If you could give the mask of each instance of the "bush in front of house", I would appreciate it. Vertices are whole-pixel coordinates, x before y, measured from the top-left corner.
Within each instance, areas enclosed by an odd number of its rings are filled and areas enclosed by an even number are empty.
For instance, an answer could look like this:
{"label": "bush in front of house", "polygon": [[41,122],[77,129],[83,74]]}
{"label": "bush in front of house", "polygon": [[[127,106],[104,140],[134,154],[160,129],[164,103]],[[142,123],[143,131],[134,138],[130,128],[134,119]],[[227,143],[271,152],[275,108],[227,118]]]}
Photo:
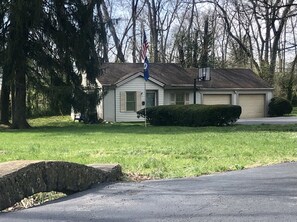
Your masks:
{"label": "bush in front of house", "polygon": [[201,126],[218,126],[229,125],[237,121],[241,113],[241,107],[233,105],[210,105],[192,104],[190,105],[168,105],[152,107],[146,109],[146,117],[145,114],[145,110],[143,109],[138,111],[137,114],[147,119],[148,122],[153,125],[158,125],[167,126],[171,125],[182,126],[194,126],[192,127]]}
{"label": "bush in front of house", "polygon": [[272,98],[268,106],[269,107],[268,114],[271,116],[283,116],[285,114],[289,114],[291,113],[293,108],[291,102],[284,98],[279,97],[276,97]]}

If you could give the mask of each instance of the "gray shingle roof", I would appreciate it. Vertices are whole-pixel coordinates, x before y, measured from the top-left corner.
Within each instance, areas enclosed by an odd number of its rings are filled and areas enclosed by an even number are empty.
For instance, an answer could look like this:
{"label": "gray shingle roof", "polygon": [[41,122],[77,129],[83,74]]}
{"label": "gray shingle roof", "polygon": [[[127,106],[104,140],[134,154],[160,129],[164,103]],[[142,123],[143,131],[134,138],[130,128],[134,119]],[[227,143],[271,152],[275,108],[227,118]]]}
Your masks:
{"label": "gray shingle roof", "polygon": [[[178,65],[176,64],[170,64],[154,63],[149,64],[149,70],[150,78],[153,78],[163,83],[168,86],[177,85],[192,84],[193,80],[187,71]],[[121,80],[123,80],[128,77],[139,72],[143,72],[143,63],[107,63],[102,65],[102,75],[97,78],[103,85],[113,85]]]}
{"label": "gray shingle roof", "polygon": [[[201,87],[203,88],[256,88],[262,89],[265,88],[272,88],[268,83],[255,74],[252,70],[248,69],[211,69],[211,80],[209,81],[204,81],[196,83],[203,86]],[[198,73],[198,69],[190,68],[192,69],[187,69],[187,70],[194,79],[196,77]]]}
{"label": "gray shingle roof", "polygon": [[[211,69],[211,80],[196,83],[204,88],[255,88],[259,89],[272,88],[267,82],[262,79],[249,69]],[[175,86],[187,86],[189,87],[193,85],[194,80],[197,76],[198,72],[197,68],[184,69],[177,64],[169,63],[151,63],[149,68],[150,72],[150,78],[153,78],[165,84],[165,87]],[[102,65],[102,74],[98,78],[99,82],[103,85],[115,85],[119,82],[124,80],[135,74],[139,73],[143,73],[143,63],[106,63]]]}

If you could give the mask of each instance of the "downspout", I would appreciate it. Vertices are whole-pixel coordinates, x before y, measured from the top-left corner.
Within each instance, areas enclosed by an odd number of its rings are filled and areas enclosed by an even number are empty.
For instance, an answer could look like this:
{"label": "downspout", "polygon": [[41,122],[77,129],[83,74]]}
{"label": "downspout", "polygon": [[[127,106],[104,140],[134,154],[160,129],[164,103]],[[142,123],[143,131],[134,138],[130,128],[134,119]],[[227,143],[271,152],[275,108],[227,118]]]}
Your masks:
{"label": "downspout", "polygon": [[116,111],[116,87],[114,90],[114,116],[115,122],[117,122],[116,117],[117,119],[116,113],[117,109]]}

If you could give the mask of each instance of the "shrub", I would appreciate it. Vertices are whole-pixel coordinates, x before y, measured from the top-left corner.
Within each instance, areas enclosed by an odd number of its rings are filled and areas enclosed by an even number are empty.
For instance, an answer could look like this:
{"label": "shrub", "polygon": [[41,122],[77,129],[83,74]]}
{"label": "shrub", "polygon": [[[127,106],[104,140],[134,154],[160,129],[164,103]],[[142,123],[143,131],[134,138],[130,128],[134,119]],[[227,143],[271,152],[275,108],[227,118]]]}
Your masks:
{"label": "shrub", "polygon": [[279,97],[276,97],[272,98],[268,106],[269,106],[268,114],[271,116],[283,116],[285,114],[289,114],[291,113],[293,108],[290,102],[286,99]]}
{"label": "shrub", "polygon": [[233,105],[208,105],[192,104],[190,105],[168,105],[152,107],[146,109],[146,117],[145,114],[145,110],[143,109],[137,112],[138,115],[146,118],[149,123],[153,125],[167,125],[190,126],[217,126],[228,125],[236,122],[239,117],[241,113],[241,107]]}

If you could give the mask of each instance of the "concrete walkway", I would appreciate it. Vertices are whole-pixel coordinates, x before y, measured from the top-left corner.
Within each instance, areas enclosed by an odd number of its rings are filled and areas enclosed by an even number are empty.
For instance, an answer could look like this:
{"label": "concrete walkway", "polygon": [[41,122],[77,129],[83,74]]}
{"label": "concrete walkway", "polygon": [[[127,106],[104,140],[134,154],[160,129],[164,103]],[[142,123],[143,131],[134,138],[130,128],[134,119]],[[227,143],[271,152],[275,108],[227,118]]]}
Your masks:
{"label": "concrete walkway", "polygon": [[297,221],[297,163],[285,163],[272,166],[262,167],[245,170],[184,179],[151,181],[147,181],[139,183],[118,183],[95,187],[93,189],[72,195],[60,200],[38,207],[12,213],[0,213],[0,222],[37,222],[85,222],[89,221],[124,222],[134,222],[138,221],[149,222],[161,221],[166,222],[188,221],[192,222],[203,221],[221,221],[225,222],[240,221],[278,221]]}
{"label": "concrete walkway", "polygon": [[239,119],[236,123],[236,124],[253,125],[270,124],[281,124],[285,125],[286,124],[297,124],[297,117],[267,117],[265,118],[257,118],[243,119]]}

